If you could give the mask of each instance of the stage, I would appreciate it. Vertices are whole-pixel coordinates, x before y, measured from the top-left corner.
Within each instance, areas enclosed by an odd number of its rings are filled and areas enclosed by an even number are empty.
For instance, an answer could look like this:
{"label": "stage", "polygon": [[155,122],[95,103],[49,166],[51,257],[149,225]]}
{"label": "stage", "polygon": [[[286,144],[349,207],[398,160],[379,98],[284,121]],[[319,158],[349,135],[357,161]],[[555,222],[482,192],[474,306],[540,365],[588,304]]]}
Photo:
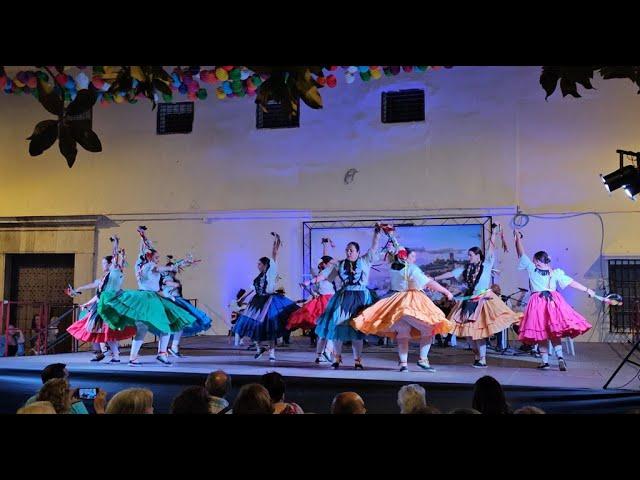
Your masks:
{"label": "stage", "polygon": [[99,386],[111,392],[132,386],[143,386],[155,391],[157,412],[168,412],[171,399],[185,386],[202,383],[206,375],[217,368],[231,374],[234,384],[233,398],[241,385],[253,381],[266,372],[276,370],[287,378],[287,399],[298,402],[310,412],[326,413],[332,397],[340,391],[354,390],[362,394],[370,413],[396,413],[395,396],[400,385],[419,382],[427,389],[429,401],[443,411],[470,406],[474,382],[483,375],[492,375],[505,387],[507,398],[514,408],[528,404],[537,405],[551,413],[570,413],[623,412],[640,405],[640,383],[637,366],[624,366],[608,390],[601,390],[604,384],[630,348],[631,344],[597,343],[575,343],[576,356],[564,353],[568,364],[568,372],[559,372],[556,358],[551,357],[551,370],[540,371],[535,368],[540,361],[531,355],[515,355],[488,352],[488,369],[476,369],[471,366],[473,356],[465,341],[455,347],[441,348],[434,345],[430,354],[431,365],[438,370],[434,373],[423,372],[417,365],[417,346],[413,344],[409,359],[409,372],[398,372],[396,348],[383,346],[369,346],[364,349],[364,371],[354,370],[350,348],[344,347],[341,369],[333,370],[328,363],[313,364],[315,355],[307,337],[293,337],[291,345],[278,348],[276,362],[270,362],[266,353],[258,360],[246,346],[234,347],[229,336],[201,336],[182,340],[181,351],[187,358],[171,358],[173,366],[165,366],[156,362],[153,348],[143,348],[142,367],[127,366],[128,349],[122,349],[122,364],[108,364],[109,356],[101,362],[90,362],[91,352],[40,356],[0,358],[1,399],[0,408],[1,413],[11,413],[40,387],[39,373],[45,365],[56,362],[67,363],[72,386]]}

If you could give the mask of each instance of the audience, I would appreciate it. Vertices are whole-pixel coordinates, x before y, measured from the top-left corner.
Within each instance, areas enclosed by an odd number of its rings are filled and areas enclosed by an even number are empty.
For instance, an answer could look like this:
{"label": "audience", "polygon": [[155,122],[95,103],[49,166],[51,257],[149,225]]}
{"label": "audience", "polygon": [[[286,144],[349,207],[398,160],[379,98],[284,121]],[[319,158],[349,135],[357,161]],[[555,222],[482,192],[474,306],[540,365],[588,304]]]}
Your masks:
{"label": "audience", "polygon": [[268,390],[274,409],[274,414],[304,414],[304,412],[298,404],[294,403],[288,403],[284,402],[285,394],[285,383],[282,375],[276,372],[271,372],[262,376],[260,383]]}
{"label": "audience", "polygon": [[475,409],[471,408],[457,408],[448,412],[448,414],[481,414],[481,412]]}
{"label": "audience", "polygon": [[484,414],[507,414],[511,413],[510,408],[506,401],[503,389],[499,382],[494,378],[490,376],[483,376],[475,383],[472,407]]}
{"label": "audience", "polygon": [[427,406],[416,409],[410,412],[412,414],[441,414],[442,412],[437,408],[436,407],[427,405]]}
{"label": "audience", "polygon": [[[63,379],[68,380],[69,374],[65,364],[61,363],[55,363],[47,366],[41,371],[41,379],[43,384],[52,379]],[[73,397],[71,401],[71,410],[67,413],[74,414],[89,414],[84,404],[80,399]],[[26,406],[36,401],[37,394],[29,398],[25,403]],[[94,409],[95,407],[95,401],[94,403]]]}
{"label": "audience", "polygon": [[401,387],[398,393],[397,403],[400,409],[400,414],[409,414],[416,413],[416,410],[422,409],[427,406],[426,399],[426,392],[424,388],[417,384],[411,384]]}
{"label": "audience", "polygon": [[173,401],[171,405],[171,414],[210,414],[209,405],[210,399],[206,389],[201,386],[191,386],[182,391]]}
{"label": "audience", "polygon": [[36,397],[36,401],[50,402],[55,410],[55,413],[60,414],[71,414],[72,396],[73,393],[69,387],[67,380],[62,378],[53,378],[55,379],[48,380],[42,387]]}
{"label": "audience", "polygon": [[231,383],[231,377],[221,370],[218,370],[208,375],[205,384],[205,388],[209,396],[209,412],[213,414],[227,414],[230,410],[230,406],[225,397],[230,393],[232,384]]}
{"label": "audience", "polygon": [[28,405],[24,406],[17,411],[17,414],[56,414],[56,411],[51,402],[47,401],[34,401]]}
{"label": "audience", "polygon": [[250,414],[274,414],[274,408],[269,393],[266,388],[259,384],[253,383],[242,386],[233,405],[232,413],[237,415]]}
{"label": "audience", "polygon": [[541,409],[537,407],[533,406],[524,406],[514,411],[514,414],[545,414],[545,412]]}
{"label": "audience", "polygon": [[337,395],[333,400],[331,407],[331,414],[366,414],[366,408],[363,400],[356,392],[344,392]]}
{"label": "audience", "polygon": [[154,414],[153,399],[153,392],[147,389],[137,388],[129,388],[121,391],[115,394],[108,403],[106,410],[106,414]]}

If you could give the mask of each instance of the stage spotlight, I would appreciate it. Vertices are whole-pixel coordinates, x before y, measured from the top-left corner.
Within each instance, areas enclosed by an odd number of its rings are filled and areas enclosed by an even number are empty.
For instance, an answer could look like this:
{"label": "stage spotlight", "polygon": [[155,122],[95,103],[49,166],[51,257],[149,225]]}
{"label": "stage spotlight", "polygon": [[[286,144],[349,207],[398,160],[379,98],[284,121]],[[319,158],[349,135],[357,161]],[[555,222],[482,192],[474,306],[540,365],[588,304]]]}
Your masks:
{"label": "stage spotlight", "polygon": [[638,174],[637,169],[631,165],[627,165],[607,175],[600,174],[601,179],[608,192],[612,192],[631,183]]}
{"label": "stage spotlight", "polygon": [[640,176],[637,176],[632,182],[627,185],[626,185],[624,189],[626,194],[630,199],[634,201],[636,200],[636,196],[640,193]]}

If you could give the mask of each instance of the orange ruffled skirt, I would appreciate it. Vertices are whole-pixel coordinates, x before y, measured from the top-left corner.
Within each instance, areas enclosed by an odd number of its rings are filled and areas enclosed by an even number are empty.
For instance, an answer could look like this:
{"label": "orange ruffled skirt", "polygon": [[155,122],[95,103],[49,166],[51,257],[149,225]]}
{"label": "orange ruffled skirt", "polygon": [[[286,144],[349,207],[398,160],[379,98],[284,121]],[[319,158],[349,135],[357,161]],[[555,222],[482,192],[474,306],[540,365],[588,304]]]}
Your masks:
{"label": "orange ruffled skirt", "polygon": [[511,325],[520,321],[523,314],[512,311],[493,291],[488,291],[479,301],[474,313],[467,319],[462,320],[462,302],[458,302],[449,314],[448,319],[454,322],[453,334],[459,337],[470,337],[474,340],[478,340],[487,338],[507,328]]}

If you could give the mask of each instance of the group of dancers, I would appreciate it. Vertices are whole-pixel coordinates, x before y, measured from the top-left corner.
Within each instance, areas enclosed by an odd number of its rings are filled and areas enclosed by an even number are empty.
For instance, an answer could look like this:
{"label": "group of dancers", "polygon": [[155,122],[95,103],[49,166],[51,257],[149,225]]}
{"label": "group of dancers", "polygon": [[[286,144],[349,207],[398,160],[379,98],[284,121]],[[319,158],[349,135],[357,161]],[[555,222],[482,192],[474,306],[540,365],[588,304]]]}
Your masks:
{"label": "group of dancers", "polygon": [[168,356],[183,357],[179,349],[180,337],[194,335],[211,327],[211,320],[204,311],[196,308],[182,297],[182,285],[176,274],[181,270],[197,262],[190,257],[174,262],[172,256],[168,256],[168,262],[163,266],[159,265],[160,255],[146,236],[146,227],[142,226],[137,230],[141,237],[139,254],[134,268],[139,290],[123,290],[124,271],[127,266],[125,250],[119,248],[119,239],[112,236],[113,252],[102,259],[103,276],[89,284],[76,288],[69,287],[66,292],[73,297],[86,290],[95,289],[97,294],[81,306],[80,318],[68,328],[68,332],[79,341],[92,343],[94,354],[92,361],[102,361],[108,348],[111,354],[110,363],[120,363],[119,341],[133,338],[128,365],[140,367],[139,352],[149,331],[158,337],[158,353],[155,360],[165,365],[172,365]]}
{"label": "group of dancers", "polygon": [[[284,332],[297,329],[312,330],[317,337],[315,363],[320,363],[324,356],[335,370],[341,367],[343,342],[351,342],[355,370],[364,368],[362,354],[364,337],[371,334],[397,340],[400,372],[408,371],[409,340],[417,340],[420,346],[417,366],[428,372],[435,372],[428,357],[434,335],[452,334],[470,340],[474,354],[473,368],[487,368],[486,347],[488,338],[516,324],[519,332],[519,340],[528,345],[537,345],[542,361],[538,369],[550,370],[548,342],[553,346],[561,372],[567,369],[562,350],[561,338],[581,335],[591,328],[587,320],[570,306],[556,289],[570,286],[595,297],[595,292],[574,280],[559,268],[552,268],[548,254],[540,250],[531,259],[524,251],[522,234],[519,230],[513,231],[519,261],[518,268],[527,271],[530,280],[531,298],[524,313],[516,313],[490,288],[492,271],[494,265],[497,235],[503,233],[500,225],[494,225],[486,255],[479,246],[470,248],[466,265],[431,279],[415,263],[417,253],[398,244],[392,226],[376,224],[371,247],[362,256],[358,242],[349,242],[345,248],[346,258],[339,261],[328,255],[327,246],[330,240],[323,239],[324,252],[318,267],[318,273],[300,285],[316,289],[313,297],[299,308],[294,302],[275,290],[276,266],[275,258],[280,244],[279,236],[274,240],[273,258],[262,257],[258,264],[259,275],[254,279],[254,289],[240,298],[238,304],[255,291],[254,296],[244,311],[238,313],[233,331],[238,337],[250,337],[255,343],[257,359],[269,348],[269,360],[275,360],[276,341]],[[380,259],[379,240],[383,230],[390,238],[384,258],[389,264],[391,289],[379,299],[368,286],[371,265]],[[449,300],[457,300],[454,307],[447,316],[424,292],[425,288],[442,294]],[[464,287],[463,296],[457,297],[437,281],[456,278]],[[336,290],[334,280],[339,280],[340,287]]]}
{"label": "group of dancers", "polygon": [[[436,372],[429,362],[429,352],[434,336],[451,334],[470,339],[474,355],[473,367],[486,369],[486,339],[518,323],[519,340],[525,344],[538,346],[542,362],[537,368],[550,369],[548,343],[553,346],[561,372],[567,369],[562,350],[561,338],[581,335],[592,328],[586,319],[572,308],[556,289],[570,286],[595,297],[595,292],[574,280],[559,268],[552,268],[548,254],[541,250],[531,258],[525,254],[521,231],[514,230],[515,245],[519,260],[518,268],[528,272],[531,296],[524,313],[516,313],[490,288],[497,236],[502,230],[499,225],[494,225],[486,254],[480,247],[470,247],[466,265],[433,278],[426,276],[416,263],[416,253],[398,244],[392,225],[375,224],[371,247],[362,255],[358,242],[349,242],[345,248],[346,258],[338,260],[328,254],[329,239],[323,239],[323,255],[318,265],[318,273],[300,285],[306,289],[312,288],[312,298],[300,306],[275,287],[278,276],[277,257],[282,244],[279,235],[272,233],[274,238],[271,256],[259,258],[257,265],[258,272],[251,289],[235,301],[236,306],[244,304],[246,308],[237,312],[232,331],[238,340],[246,336],[254,342],[256,359],[268,352],[270,361],[276,361],[276,340],[297,329],[312,330],[317,337],[315,364],[327,360],[335,370],[342,366],[342,347],[344,342],[351,342],[355,369],[363,369],[363,340],[367,334],[395,339],[398,346],[400,372],[408,371],[409,342],[416,339],[420,346],[417,367],[428,372]],[[121,290],[126,263],[124,251],[118,248],[118,239],[114,237],[113,255],[102,259],[103,277],[90,284],[69,291],[73,295],[92,288],[98,293],[83,306],[81,317],[67,329],[76,339],[93,343],[96,362],[104,359],[107,344],[111,353],[111,362],[119,362],[118,341],[133,337],[129,365],[139,366],[138,354],[146,333],[151,332],[158,336],[158,363],[171,364],[167,355],[179,356],[179,342],[182,335],[193,335],[210,327],[211,321],[207,315],[182,298],[181,283],[176,275],[179,270],[194,263],[190,258],[160,266],[158,253],[147,239],[144,226],[138,228],[141,238],[140,254],[135,267],[138,290]],[[391,289],[379,299],[368,287],[371,266],[383,256],[378,244],[383,231],[389,238],[383,260],[389,264]],[[426,294],[424,288],[440,293],[457,303],[447,316]],[[456,278],[465,287],[462,296],[456,297],[438,281]]]}

